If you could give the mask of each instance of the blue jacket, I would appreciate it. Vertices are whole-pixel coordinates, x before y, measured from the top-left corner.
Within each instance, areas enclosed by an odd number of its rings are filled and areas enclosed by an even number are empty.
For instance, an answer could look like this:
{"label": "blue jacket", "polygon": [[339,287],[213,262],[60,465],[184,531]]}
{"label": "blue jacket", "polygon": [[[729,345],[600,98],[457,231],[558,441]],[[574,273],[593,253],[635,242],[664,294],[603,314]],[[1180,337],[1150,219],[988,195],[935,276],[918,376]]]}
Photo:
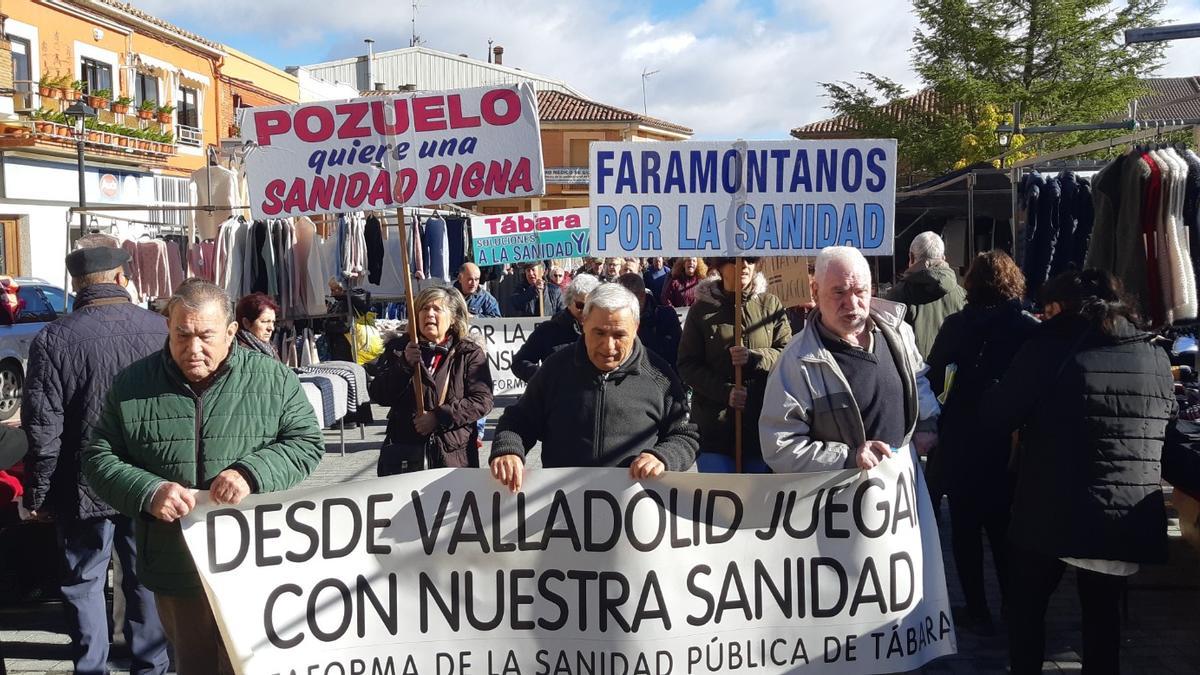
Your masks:
{"label": "blue jacket", "polygon": [[47,325],[31,342],[20,417],[28,440],[24,504],[29,510],[48,510],[61,519],[88,518],[113,515],[116,511],[101,499],[83,479],[79,460],[97,423],[114,377],[129,365],[162,349],[168,333],[164,317],[133,305],[125,289],[112,283],[85,287],[78,293],[74,311]]}
{"label": "blue jacket", "polygon": [[481,286],[476,292],[468,296],[463,293],[461,288],[456,281],[453,287],[463,295],[469,312],[473,316],[481,318],[497,318],[501,317],[500,307],[497,299]]}

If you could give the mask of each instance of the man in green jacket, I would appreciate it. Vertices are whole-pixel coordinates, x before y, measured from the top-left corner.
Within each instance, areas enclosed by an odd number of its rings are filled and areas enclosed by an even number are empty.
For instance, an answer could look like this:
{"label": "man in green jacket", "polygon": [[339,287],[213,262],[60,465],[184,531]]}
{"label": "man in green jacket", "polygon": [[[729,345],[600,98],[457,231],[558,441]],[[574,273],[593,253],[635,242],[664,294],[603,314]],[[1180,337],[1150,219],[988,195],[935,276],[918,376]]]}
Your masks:
{"label": "man in green jacket", "polygon": [[928,357],[937,334],[947,317],[962,310],[966,303],[966,292],[958,283],[956,274],[945,260],[945,243],[937,233],[929,231],[917,235],[910,245],[909,266],[903,277],[892,289],[886,299],[907,305],[904,320],[912,326],[915,336],[917,348],[923,359]]}
{"label": "man in green jacket", "polygon": [[83,472],[94,490],[113,507],[136,520],[139,577],[154,594],[165,632],[174,647],[178,675],[234,673],[183,537],[179,520],[195,507],[195,490],[208,490],[215,503],[237,504],[250,493],[284,490],[304,480],[321,461],[324,439],[297,377],[280,362],[249,350],[232,348],[237,328],[230,299],[219,286],[192,279],[181,287],[167,304],[169,338],[164,350],[134,363],[115,377],[92,441],[83,456]]}

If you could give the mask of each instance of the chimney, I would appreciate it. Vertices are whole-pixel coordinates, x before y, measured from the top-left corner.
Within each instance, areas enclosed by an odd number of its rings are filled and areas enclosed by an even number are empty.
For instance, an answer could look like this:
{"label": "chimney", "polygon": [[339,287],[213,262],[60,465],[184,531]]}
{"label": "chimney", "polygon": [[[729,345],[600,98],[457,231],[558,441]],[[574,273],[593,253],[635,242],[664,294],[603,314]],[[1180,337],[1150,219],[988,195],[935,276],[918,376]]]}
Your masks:
{"label": "chimney", "polygon": [[385,83],[381,82],[374,82],[374,90],[378,92],[385,91]]}
{"label": "chimney", "polygon": [[493,48],[494,57],[493,62],[497,65],[503,65],[503,56],[504,48],[498,45]]}
{"label": "chimney", "polygon": [[374,77],[374,57],[373,46],[375,41],[369,37],[363,40],[367,45],[366,68],[366,83],[364,87],[359,87],[362,89],[368,88],[375,82]]}

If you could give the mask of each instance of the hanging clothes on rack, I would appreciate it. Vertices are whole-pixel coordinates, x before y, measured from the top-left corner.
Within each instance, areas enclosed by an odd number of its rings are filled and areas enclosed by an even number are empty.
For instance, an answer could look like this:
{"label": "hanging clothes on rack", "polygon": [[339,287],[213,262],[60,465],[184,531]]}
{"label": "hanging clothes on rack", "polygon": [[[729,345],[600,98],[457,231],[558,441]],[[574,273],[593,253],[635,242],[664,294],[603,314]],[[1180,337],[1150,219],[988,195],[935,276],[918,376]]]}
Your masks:
{"label": "hanging clothes on rack", "polygon": [[203,211],[194,212],[193,221],[200,239],[216,239],[220,226],[234,215],[232,207],[246,203],[240,196],[238,174],[229,169],[216,165],[201,168],[193,172],[190,177],[189,190],[190,203],[194,206],[208,206],[221,207],[211,212]]}
{"label": "hanging clothes on rack", "polygon": [[326,313],[325,296],[328,290],[327,284],[329,277],[326,272],[322,252],[323,241],[317,236],[316,224],[306,216],[295,219],[296,244],[295,248],[296,262],[302,288],[298,304],[304,314],[314,316]]}
{"label": "hanging clothes on rack", "polygon": [[1136,298],[1140,314],[1155,326],[1195,318],[1200,312],[1200,263],[1196,260],[1198,224],[1196,218],[1197,200],[1200,196],[1200,158],[1190,151],[1164,145],[1155,147],[1136,147],[1101,169],[1095,177],[1092,197],[1094,228],[1088,244],[1085,265],[1109,270],[1121,280],[1127,292]]}
{"label": "hanging clothes on rack", "polygon": [[383,269],[384,249],[383,228],[381,220],[375,215],[371,215],[366,218],[364,234],[366,248],[368,280],[370,284],[379,284]]}
{"label": "hanging clothes on rack", "polygon": [[426,278],[436,278],[449,283],[449,257],[447,249],[447,228],[446,221],[439,215],[434,215],[425,221],[420,239],[422,250],[423,269],[425,270]]}

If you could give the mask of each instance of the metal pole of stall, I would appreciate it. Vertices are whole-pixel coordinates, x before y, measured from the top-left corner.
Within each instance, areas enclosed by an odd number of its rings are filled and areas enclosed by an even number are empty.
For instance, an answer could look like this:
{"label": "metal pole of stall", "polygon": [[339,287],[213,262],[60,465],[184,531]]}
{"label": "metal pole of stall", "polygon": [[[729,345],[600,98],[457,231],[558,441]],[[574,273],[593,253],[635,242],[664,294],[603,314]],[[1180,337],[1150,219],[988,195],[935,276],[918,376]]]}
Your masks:
{"label": "metal pole of stall", "polygon": [[973,170],[972,172],[968,174],[967,189],[967,209],[968,213],[967,224],[967,241],[966,254],[964,260],[968,265],[973,256],[975,248],[975,242],[974,238],[975,228],[975,206],[974,193],[977,177]]}

